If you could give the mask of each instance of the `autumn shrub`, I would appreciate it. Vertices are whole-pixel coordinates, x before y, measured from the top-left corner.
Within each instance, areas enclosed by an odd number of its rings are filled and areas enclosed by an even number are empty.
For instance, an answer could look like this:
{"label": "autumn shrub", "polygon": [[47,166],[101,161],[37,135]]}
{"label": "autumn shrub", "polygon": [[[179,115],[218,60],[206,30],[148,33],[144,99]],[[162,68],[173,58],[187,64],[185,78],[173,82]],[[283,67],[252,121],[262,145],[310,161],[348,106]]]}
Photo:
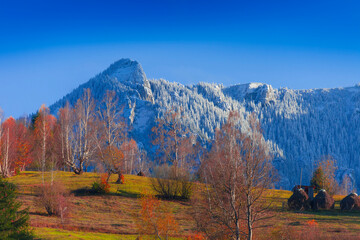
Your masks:
{"label": "autumn shrub", "polygon": [[304,231],[301,232],[300,239],[306,240],[310,240],[323,239],[322,233],[320,228],[319,227],[317,222],[313,219],[306,222],[306,232]]}
{"label": "autumn shrub", "polygon": [[120,183],[123,184],[125,183],[125,178],[123,174],[120,176]]}
{"label": "autumn shrub", "polygon": [[91,189],[92,193],[97,194],[105,194],[110,192],[110,186],[107,180],[108,176],[107,174],[102,174],[100,178],[100,180],[95,180],[97,181],[93,182],[92,187]]}
{"label": "autumn shrub", "polygon": [[164,164],[155,168],[153,173],[154,177],[151,179],[152,187],[159,197],[167,199],[176,199],[189,200],[192,194],[193,185],[190,174],[186,171],[182,169]]}
{"label": "autumn shrub", "polygon": [[140,200],[141,209],[139,213],[139,217],[137,220],[137,224],[138,230],[141,235],[152,235],[159,239],[168,239],[168,237],[177,233],[178,229],[178,225],[172,213],[169,209],[168,205],[158,199],[154,196],[148,193],[142,193]]}
{"label": "autumn shrub", "polygon": [[53,182],[51,183],[45,183],[37,187],[36,193],[37,197],[35,200],[35,204],[40,207],[43,207],[50,216],[54,215],[60,217],[63,221],[67,217],[70,211],[70,197],[71,197],[69,192],[61,182]]}
{"label": "autumn shrub", "polygon": [[193,234],[192,234],[185,239],[189,240],[204,240],[206,239],[202,233],[195,233]]}
{"label": "autumn shrub", "polygon": [[190,199],[193,192],[193,182],[189,181],[188,178],[189,177],[183,177],[179,180],[181,188],[180,191],[180,197],[183,199]]}
{"label": "autumn shrub", "polygon": [[27,209],[20,210],[22,204],[16,200],[17,196],[16,190],[16,186],[4,180],[0,177],[0,239],[33,239],[33,234],[29,226],[29,214]]}

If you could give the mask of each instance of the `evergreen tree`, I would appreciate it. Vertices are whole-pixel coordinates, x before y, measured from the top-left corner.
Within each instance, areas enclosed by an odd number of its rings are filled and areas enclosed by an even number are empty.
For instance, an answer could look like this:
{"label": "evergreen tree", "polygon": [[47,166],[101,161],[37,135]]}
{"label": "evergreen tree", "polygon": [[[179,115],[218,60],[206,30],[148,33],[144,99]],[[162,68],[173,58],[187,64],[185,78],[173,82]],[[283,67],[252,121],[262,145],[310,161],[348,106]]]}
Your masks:
{"label": "evergreen tree", "polygon": [[29,128],[30,130],[34,130],[35,128],[35,124],[36,120],[40,115],[39,111],[38,111],[34,114],[33,114],[30,116],[31,120]]}
{"label": "evergreen tree", "polygon": [[16,200],[17,194],[15,185],[6,181],[0,177],[0,235],[0,239],[9,240],[14,239],[18,240],[25,239],[33,239],[33,234],[29,228],[29,218],[28,209],[20,210],[21,204]]}
{"label": "evergreen tree", "polygon": [[322,167],[319,166],[315,171],[314,170],[313,176],[310,182],[311,186],[313,186],[315,187],[315,191],[318,191],[324,188],[324,183],[325,179],[324,174]]}

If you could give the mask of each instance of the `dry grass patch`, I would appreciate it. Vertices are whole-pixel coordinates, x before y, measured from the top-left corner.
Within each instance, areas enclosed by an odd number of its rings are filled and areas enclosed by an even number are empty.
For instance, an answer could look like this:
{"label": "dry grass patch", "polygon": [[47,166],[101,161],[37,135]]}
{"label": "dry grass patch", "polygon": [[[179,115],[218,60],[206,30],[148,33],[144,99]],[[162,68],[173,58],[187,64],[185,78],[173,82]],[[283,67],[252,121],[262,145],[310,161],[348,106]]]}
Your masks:
{"label": "dry grass patch", "polygon": [[[24,172],[19,175],[8,179],[19,186],[19,197],[26,207],[30,207],[30,214],[31,224],[42,239],[49,233],[49,239],[65,239],[70,234],[72,239],[135,239],[137,235],[137,228],[136,223],[140,208],[138,197],[142,192],[149,192],[155,194],[152,189],[150,179],[146,177],[141,177],[130,175],[125,175],[125,184],[115,184],[117,176],[110,176],[110,193],[105,195],[89,195],[75,196],[71,198],[73,209],[68,220],[63,225],[58,217],[48,217],[45,210],[34,206],[34,186],[41,183],[41,174],[37,172]],[[314,220],[318,223],[318,228],[321,233],[322,238],[333,239],[356,239],[360,234],[360,212],[340,212],[340,200],[345,196],[334,196],[335,202],[335,210],[311,212],[293,212],[287,210],[287,200],[293,193],[283,190],[269,190],[265,198],[273,203],[272,212],[274,217],[264,223],[267,227],[259,229],[255,232],[256,239],[270,239],[274,231],[291,231],[300,233],[307,228],[307,222]],[[167,201],[169,207],[179,225],[179,236],[184,238],[195,231],[195,223],[192,218],[190,202],[172,201]],[[55,177],[63,183],[67,189],[73,191],[77,189],[86,187],[91,188],[92,183],[99,178],[99,174],[93,173],[85,173],[79,176],[71,172],[56,172]],[[194,194],[198,194],[203,188],[201,184],[195,184],[195,190]],[[50,173],[46,173],[46,178],[50,179]]]}

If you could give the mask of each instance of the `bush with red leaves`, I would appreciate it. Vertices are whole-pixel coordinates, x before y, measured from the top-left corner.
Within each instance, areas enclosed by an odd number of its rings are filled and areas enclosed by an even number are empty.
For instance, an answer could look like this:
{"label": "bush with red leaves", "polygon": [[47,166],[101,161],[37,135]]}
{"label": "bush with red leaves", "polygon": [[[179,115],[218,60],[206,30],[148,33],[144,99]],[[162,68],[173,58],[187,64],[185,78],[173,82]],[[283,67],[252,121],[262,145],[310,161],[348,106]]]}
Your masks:
{"label": "bush with red leaves", "polygon": [[110,186],[107,180],[108,176],[108,174],[103,174],[100,179],[100,181],[95,181],[92,185],[91,191],[96,194],[105,194],[110,192]]}

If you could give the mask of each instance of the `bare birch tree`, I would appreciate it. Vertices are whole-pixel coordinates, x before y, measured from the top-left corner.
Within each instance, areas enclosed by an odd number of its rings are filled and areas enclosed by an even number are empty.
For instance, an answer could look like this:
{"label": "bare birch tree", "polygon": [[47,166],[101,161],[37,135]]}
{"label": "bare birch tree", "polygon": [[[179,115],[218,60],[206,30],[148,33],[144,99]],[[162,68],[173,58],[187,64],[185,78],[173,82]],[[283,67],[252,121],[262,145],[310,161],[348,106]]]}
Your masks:
{"label": "bare birch tree", "polygon": [[59,138],[61,149],[60,154],[63,165],[72,166],[74,162],[74,156],[73,154],[74,152],[72,148],[72,140],[74,140],[74,138],[72,132],[74,120],[74,113],[73,109],[71,109],[68,102],[67,103],[64,107],[59,110],[59,119],[60,131]]}
{"label": "bare birch tree", "polygon": [[98,109],[99,123],[100,127],[98,133],[97,142],[96,140],[97,147],[98,157],[102,163],[105,167],[105,169],[108,174],[108,180],[111,174],[118,174],[118,178],[116,183],[121,183],[121,176],[124,171],[124,155],[120,148],[122,142],[124,137],[125,123],[122,117],[122,109],[119,109],[118,100],[114,91],[107,91],[105,95],[99,110]]}
{"label": "bare birch tree", "polygon": [[4,128],[3,120],[4,118],[3,112],[0,108],[0,172],[1,176],[5,178],[10,176],[9,150],[10,146],[9,129],[10,128]]}
{"label": "bare birch tree", "polygon": [[42,151],[41,158],[42,181],[44,185],[44,174],[45,170],[46,154],[46,142],[48,133],[46,130],[46,119],[49,113],[49,109],[44,106],[46,105],[44,105],[40,108],[38,121],[39,121],[38,127],[39,133],[41,137],[41,153]]}
{"label": "bare birch tree", "polygon": [[91,160],[94,155],[96,148],[97,126],[96,121],[95,104],[93,98],[92,98],[90,89],[85,89],[83,95],[77,102],[74,110],[71,110],[68,105],[61,109],[60,114],[61,144],[63,144],[62,151],[62,157],[66,164],[73,170],[75,174],[82,174],[84,170],[84,164]]}
{"label": "bare birch tree", "polygon": [[125,138],[120,148],[124,154],[124,169],[125,173],[129,174],[133,174],[134,169],[135,165],[136,159],[138,159],[140,153],[137,145],[135,141],[136,140]]}
{"label": "bare birch tree", "polygon": [[39,163],[40,169],[42,173],[42,181],[44,184],[44,174],[46,170],[47,166],[51,162],[47,162],[47,159],[50,159],[50,155],[52,155],[52,151],[49,151],[49,147],[51,144],[54,129],[56,122],[56,118],[49,113],[49,109],[44,105],[42,105],[39,110],[36,118],[34,124],[34,147],[33,152],[35,156]]}
{"label": "bare birch tree", "polygon": [[243,145],[241,149],[241,155],[243,159],[243,166],[244,182],[242,191],[245,198],[245,207],[243,210],[245,217],[247,229],[247,239],[253,239],[253,230],[256,228],[255,223],[270,218],[267,213],[272,202],[268,199],[264,199],[267,190],[272,187],[275,181],[275,173],[271,162],[272,158],[269,151],[270,151],[262,135],[260,124],[255,115],[251,114],[248,120],[250,128],[250,135],[245,137],[244,136]]}
{"label": "bare birch tree", "polygon": [[6,166],[3,166],[7,163],[5,163],[5,159],[4,157],[6,149],[3,148],[6,146],[5,143],[3,136],[3,122],[4,116],[3,111],[0,107],[0,173],[2,177],[6,177],[7,173],[5,169]]}
{"label": "bare birch tree", "polygon": [[265,213],[269,207],[269,203],[264,201],[263,197],[267,188],[272,184],[273,172],[268,149],[260,131],[260,126],[254,115],[248,117],[248,121],[250,128],[248,133],[243,133],[240,128],[240,121],[239,114],[235,112],[231,112],[226,123],[222,127],[216,131],[216,137],[210,152],[201,167],[201,174],[202,178],[206,184],[206,190],[201,198],[195,200],[195,218],[200,228],[212,239],[226,239],[230,238],[238,240],[242,238],[252,239],[255,223],[267,217]]}

